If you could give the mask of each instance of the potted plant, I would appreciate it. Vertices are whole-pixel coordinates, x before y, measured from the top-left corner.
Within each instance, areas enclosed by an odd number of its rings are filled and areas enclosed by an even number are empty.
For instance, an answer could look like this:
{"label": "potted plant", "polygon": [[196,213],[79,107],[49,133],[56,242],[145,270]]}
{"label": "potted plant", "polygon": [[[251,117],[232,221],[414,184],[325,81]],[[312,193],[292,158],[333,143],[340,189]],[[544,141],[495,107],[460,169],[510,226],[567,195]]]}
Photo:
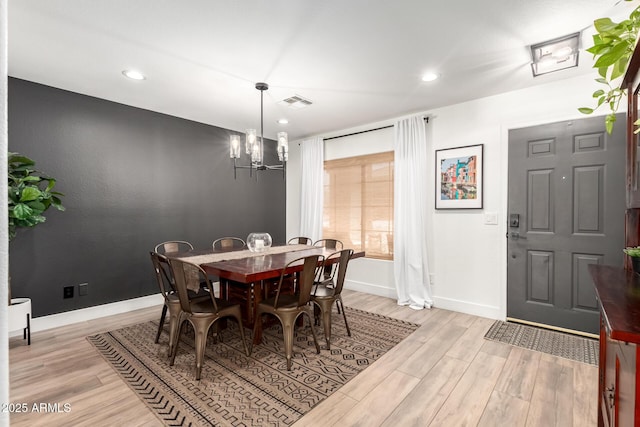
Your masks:
{"label": "potted plant", "polygon": [[[35,162],[31,159],[17,153],[8,152],[8,227],[9,241],[13,241],[19,228],[30,228],[46,221],[44,212],[52,206],[58,210],[65,211],[60,199],[63,194],[53,190],[56,180],[35,169]],[[9,304],[11,304],[11,288],[9,283]]]}
{"label": "potted plant", "polygon": [[[610,109],[605,119],[607,132],[611,134],[616,118],[616,114],[622,99],[626,96],[625,90],[621,86],[621,78],[625,73],[634,50],[640,29],[640,6],[637,6],[630,14],[628,18],[616,23],[609,18],[601,18],[594,21],[594,25],[596,32],[593,36],[593,45],[586,51],[593,54],[595,61],[593,68],[597,69],[599,76],[595,81],[606,86],[593,92],[592,97],[597,100],[594,108],[587,107],[579,108],[580,113],[590,114],[603,105]],[[634,0],[624,0],[629,2]],[[636,126],[640,125],[637,121]]]}
{"label": "potted plant", "polygon": [[638,247],[628,247],[624,249],[623,250],[624,253],[631,257],[632,264],[633,270],[636,274],[640,274],[640,246],[636,246]]}

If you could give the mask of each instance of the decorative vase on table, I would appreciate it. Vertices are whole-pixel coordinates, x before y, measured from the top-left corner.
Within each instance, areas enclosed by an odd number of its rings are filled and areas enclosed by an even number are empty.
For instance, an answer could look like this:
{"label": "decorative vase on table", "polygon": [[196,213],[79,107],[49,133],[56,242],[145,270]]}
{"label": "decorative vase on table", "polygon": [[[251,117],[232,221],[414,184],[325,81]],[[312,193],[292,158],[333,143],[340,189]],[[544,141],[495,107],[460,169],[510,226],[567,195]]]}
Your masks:
{"label": "decorative vase on table", "polygon": [[258,232],[256,233],[250,233],[247,238],[247,246],[251,252],[263,252],[268,248],[272,246],[272,239],[269,233]]}

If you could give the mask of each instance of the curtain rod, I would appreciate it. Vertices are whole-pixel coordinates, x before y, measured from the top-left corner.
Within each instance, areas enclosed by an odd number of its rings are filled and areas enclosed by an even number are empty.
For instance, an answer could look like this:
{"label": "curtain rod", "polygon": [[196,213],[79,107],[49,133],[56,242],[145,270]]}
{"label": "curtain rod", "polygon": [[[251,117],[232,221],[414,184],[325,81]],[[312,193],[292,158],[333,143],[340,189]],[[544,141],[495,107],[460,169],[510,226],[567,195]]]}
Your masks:
{"label": "curtain rod", "polygon": [[[389,126],[385,126],[376,128],[352,133],[322,139],[325,141],[356,135],[370,132],[391,128],[395,126],[393,125],[387,125]],[[424,120],[428,123],[429,122],[429,118],[425,116]]]}

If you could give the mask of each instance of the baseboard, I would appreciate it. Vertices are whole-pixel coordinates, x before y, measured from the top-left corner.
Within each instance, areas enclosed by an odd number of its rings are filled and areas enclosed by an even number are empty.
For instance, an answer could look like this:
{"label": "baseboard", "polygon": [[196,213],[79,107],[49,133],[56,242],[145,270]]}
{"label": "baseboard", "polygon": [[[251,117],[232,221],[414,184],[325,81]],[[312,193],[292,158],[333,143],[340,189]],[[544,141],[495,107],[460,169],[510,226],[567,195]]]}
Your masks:
{"label": "baseboard", "polygon": [[[163,297],[159,294],[156,294],[147,296],[91,307],[34,318],[31,321],[31,331],[36,332],[99,318],[154,306],[159,306],[163,304]],[[14,336],[22,335],[22,331],[15,331],[9,335]]]}
{"label": "baseboard", "polygon": [[[66,312],[33,318],[31,322],[32,332],[36,332],[81,322],[149,307],[162,305],[163,301],[160,293],[148,296]],[[434,307],[465,313],[498,320],[505,320],[499,307],[477,304],[459,300],[434,296]],[[397,298],[396,288],[389,288],[369,283],[347,280],[345,284],[345,289],[352,290],[389,298]],[[22,331],[14,331],[10,336],[22,335]]]}
{"label": "baseboard", "polygon": [[465,301],[435,296],[433,297],[434,303],[434,307],[478,316],[488,318],[499,320],[504,320],[504,316],[501,312],[500,307],[478,304]]}
{"label": "baseboard", "polygon": [[345,280],[344,288],[347,289],[389,298],[397,298],[397,293],[395,288],[390,288],[377,285],[369,283],[361,282],[350,280]]}

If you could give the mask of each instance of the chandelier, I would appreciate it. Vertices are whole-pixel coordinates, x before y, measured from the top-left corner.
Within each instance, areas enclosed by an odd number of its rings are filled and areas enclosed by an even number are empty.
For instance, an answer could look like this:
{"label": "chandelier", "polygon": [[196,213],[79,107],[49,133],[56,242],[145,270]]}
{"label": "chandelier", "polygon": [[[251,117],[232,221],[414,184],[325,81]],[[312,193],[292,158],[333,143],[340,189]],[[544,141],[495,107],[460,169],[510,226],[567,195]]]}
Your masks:
{"label": "chandelier", "polygon": [[241,152],[241,146],[240,135],[230,135],[230,157],[234,162],[234,180],[236,177],[237,169],[249,169],[251,177],[254,171],[274,170],[283,172],[283,179],[286,175],[286,163],[288,159],[288,137],[286,132],[278,132],[277,137],[277,151],[280,164],[272,165],[267,165],[263,163],[264,158],[263,115],[263,99],[264,91],[268,90],[268,83],[259,82],[255,84],[255,88],[260,91],[260,137],[258,140],[255,129],[247,129],[245,135],[245,152],[249,157],[250,161],[248,165],[238,165],[236,161],[240,158]]}

